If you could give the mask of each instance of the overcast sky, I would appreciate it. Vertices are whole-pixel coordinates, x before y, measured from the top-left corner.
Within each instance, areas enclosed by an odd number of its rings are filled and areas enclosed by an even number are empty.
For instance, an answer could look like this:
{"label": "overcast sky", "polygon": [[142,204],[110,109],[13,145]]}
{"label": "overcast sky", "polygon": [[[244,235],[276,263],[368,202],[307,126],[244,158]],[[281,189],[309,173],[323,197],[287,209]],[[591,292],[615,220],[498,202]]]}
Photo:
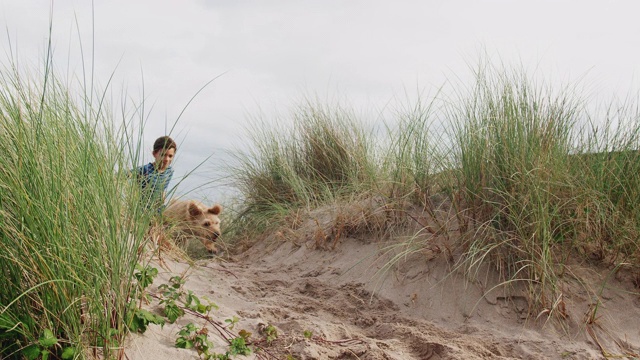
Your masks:
{"label": "overcast sky", "polygon": [[[322,97],[346,97],[354,107],[380,107],[404,93],[420,89],[427,93],[453,77],[464,78],[483,52],[507,64],[520,64],[562,84],[580,78],[599,96],[624,95],[637,89],[637,78],[640,74],[640,1],[588,0],[388,0],[292,0],[288,1],[246,0],[211,1],[201,0],[95,0],[93,4],[88,0],[0,0],[0,23],[6,32],[1,41],[5,66],[10,42],[22,65],[42,62],[49,34],[49,14],[53,13],[53,43],[57,67],[81,75],[80,43],[84,51],[85,63],[95,62],[95,79],[104,86],[111,74],[115,74],[112,88],[117,94],[124,89],[134,98],[141,99],[143,84],[147,107],[153,106],[145,131],[146,161],[151,161],[151,142],[173,124],[182,110],[201,87],[213,78],[219,77],[201,92],[188,107],[173,133],[179,145],[176,173],[180,177],[211,155],[211,159],[183,184],[182,192],[223,174],[216,170],[218,162],[225,161],[224,151],[244,142],[242,128],[250,115],[285,113],[305,95],[318,94]],[[209,188],[196,195],[216,200],[224,195],[221,189]]]}

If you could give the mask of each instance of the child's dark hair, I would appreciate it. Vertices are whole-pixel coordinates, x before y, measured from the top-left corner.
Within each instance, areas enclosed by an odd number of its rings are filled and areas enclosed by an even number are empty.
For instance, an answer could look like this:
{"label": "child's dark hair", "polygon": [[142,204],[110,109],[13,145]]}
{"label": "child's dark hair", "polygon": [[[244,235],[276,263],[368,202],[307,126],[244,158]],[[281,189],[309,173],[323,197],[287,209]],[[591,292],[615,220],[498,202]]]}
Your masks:
{"label": "child's dark hair", "polygon": [[168,136],[162,136],[157,139],[154,143],[153,148],[153,152],[154,154],[160,151],[164,150],[175,149],[177,152],[177,145],[175,141],[171,138]]}

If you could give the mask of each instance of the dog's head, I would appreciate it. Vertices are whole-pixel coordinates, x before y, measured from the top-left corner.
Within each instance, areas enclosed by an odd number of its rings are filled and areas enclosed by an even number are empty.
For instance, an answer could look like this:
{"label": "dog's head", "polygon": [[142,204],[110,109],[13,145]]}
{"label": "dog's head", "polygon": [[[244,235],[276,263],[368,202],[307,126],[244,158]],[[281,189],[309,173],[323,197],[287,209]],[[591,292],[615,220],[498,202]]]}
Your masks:
{"label": "dog's head", "polygon": [[221,213],[222,209],[221,205],[216,204],[209,208],[203,209],[198,203],[193,202],[188,205],[189,223],[190,232],[199,239],[204,245],[208,252],[216,254],[218,251],[215,243],[221,234],[219,214]]}

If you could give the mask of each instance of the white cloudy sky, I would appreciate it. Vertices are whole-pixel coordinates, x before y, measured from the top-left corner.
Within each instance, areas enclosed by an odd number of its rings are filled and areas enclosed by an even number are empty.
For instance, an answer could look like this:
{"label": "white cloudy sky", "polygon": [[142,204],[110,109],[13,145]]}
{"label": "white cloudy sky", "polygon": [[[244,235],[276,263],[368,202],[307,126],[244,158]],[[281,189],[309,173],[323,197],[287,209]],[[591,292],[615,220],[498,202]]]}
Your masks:
{"label": "white cloudy sky", "polygon": [[[640,71],[640,1],[632,0],[305,0],[94,0],[0,0],[0,23],[6,32],[0,41],[7,62],[10,42],[22,65],[41,62],[49,32],[49,15],[52,8],[55,57],[59,68],[81,74],[79,43],[83,45],[86,61],[94,61],[96,79],[103,84],[115,72],[113,88],[118,91],[125,89],[135,98],[140,98],[143,83],[148,106],[154,104],[145,129],[145,142],[149,154],[145,160],[150,161],[151,142],[173,124],[187,102],[209,80],[220,76],[196,97],[177,124],[173,134],[179,143],[179,155],[175,167],[179,177],[212,154],[211,160],[180,186],[186,188],[195,187],[209,178],[222,176],[215,163],[225,159],[224,151],[242,142],[242,127],[251,115],[276,111],[284,114],[305,94],[347,97],[355,107],[381,106],[406,90],[419,88],[426,92],[443,84],[448,78],[465,76],[483,51],[505,63],[520,63],[560,83],[585,77],[591,90],[605,97],[614,93],[624,95],[635,88]],[[223,190],[212,188],[197,196],[218,197]]]}

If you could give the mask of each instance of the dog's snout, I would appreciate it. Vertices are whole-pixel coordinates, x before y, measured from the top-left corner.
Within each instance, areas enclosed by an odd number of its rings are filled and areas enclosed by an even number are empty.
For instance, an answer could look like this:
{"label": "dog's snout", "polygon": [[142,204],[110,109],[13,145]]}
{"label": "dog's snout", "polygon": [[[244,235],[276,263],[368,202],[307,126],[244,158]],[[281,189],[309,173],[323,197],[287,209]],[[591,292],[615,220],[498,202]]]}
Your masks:
{"label": "dog's snout", "polygon": [[220,232],[217,232],[217,231],[213,233],[213,238],[214,240],[218,238],[220,236]]}

